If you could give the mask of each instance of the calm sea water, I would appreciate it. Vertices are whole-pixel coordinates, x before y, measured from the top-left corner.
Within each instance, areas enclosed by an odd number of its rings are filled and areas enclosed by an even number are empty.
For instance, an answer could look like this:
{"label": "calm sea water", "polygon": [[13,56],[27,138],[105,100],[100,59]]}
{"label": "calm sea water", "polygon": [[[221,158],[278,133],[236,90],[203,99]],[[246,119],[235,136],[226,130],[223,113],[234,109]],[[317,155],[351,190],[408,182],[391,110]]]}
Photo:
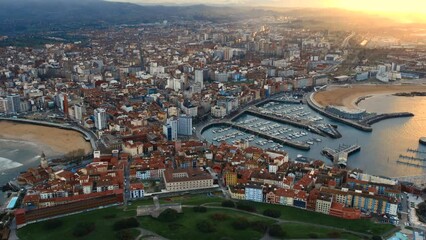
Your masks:
{"label": "calm sea water", "polygon": [[[361,151],[349,157],[348,164],[348,168],[359,168],[370,174],[392,177],[425,174],[425,169],[398,164],[396,162],[401,154],[426,158],[426,154],[418,154],[406,152],[408,148],[415,149],[426,152],[426,147],[418,144],[418,139],[423,136],[426,136],[426,97],[417,97],[413,98],[390,96],[383,95],[366,99],[358,105],[372,112],[384,113],[409,111],[416,115],[411,118],[402,118],[385,120],[373,125],[373,132],[369,133],[360,131],[353,128],[324,117],[324,121],[329,123],[336,124],[343,137],[339,139],[333,139],[320,137],[322,142],[313,144],[310,151],[302,151],[287,147],[282,148],[289,153],[291,158],[295,158],[299,154],[308,157],[322,160],[331,165],[331,161],[319,154],[324,147],[336,148],[341,144],[351,145],[352,144],[359,144],[361,147]],[[211,143],[214,137],[220,136],[220,132],[215,134],[212,131],[221,127],[209,129],[203,133],[203,137]],[[257,144],[260,138],[257,138],[249,144],[265,148],[270,147],[276,143],[268,143],[262,146]],[[303,111],[310,112],[311,116],[320,116],[311,110],[308,106],[304,106]],[[299,139],[304,141],[314,138],[319,138],[318,135],[309,135]],[[238,119],[238,122],[257,117],[246,115]],[[302,131],[299,129],[281,124],[280,127],[284,127],[291,128],[295,131]],[[238,137],[226,141],[230,142],[239,138]],[[234,129],[226,133],[238,131]],[[414,162],[422,164],[422,162]]]}

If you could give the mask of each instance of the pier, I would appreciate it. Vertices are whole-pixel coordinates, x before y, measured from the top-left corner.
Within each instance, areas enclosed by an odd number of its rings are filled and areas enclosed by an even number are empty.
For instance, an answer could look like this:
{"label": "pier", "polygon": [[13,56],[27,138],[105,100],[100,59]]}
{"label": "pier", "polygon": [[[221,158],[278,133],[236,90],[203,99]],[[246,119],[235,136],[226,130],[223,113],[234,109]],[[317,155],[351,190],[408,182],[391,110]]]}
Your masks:
{"label": "pier", "polygon": [[207,129],[214,126],[223,126],[223,125],[234,128],[243,132],[244,132],[257,136],[261,137],[268,140],[271,140],[282,145],[292,147],[298,149],[307,151],[310,150],[310,145],[302,142],[299,142],[291,141],[277,137],[269,135],[263,132],[262,132],[242,126],[241,126],[229,121],[224,121],[222,122],[216,122],[208,124],[202,127],[201,131],[200,129],[200,134],[206,130]]}
{"label": "pier", "polygon": [[405,165],[409,166],[422,168],[426,168],[426,165],[422,165],[418,163],[407,162],[405,161],[397,160],[396,162],[399,164]]}
{"label": "pier", "polygon": [[322,151],[322,153],[335,163],[344,166],[346,166],[347,160],[348,157],[354,153],[361,150],[361,146],[357,145],[348,145],[342,144],[344,145],[340,145],[337,149],[325,148]]}
{"label": "pier", "polygon": [[408,148],[407,151],[407,152],[418,153],[422,154],[426,154],[426,151],[422,151],[414,149],[412,149]]}
{"label": "pier", "polygon": [[286,104],[303,104],[303,101],[301,100],[285,100],[277,98],[269,98],[264,101],[260,102],[254,105],[257,107],[258,107],[265,104],[269,102],[274,102]]}
{"label": "pier", "polygon": [[231,122],[226,122],[225,124],[241,131],[252,134],[258,136],[259,136],[265,139],[274,141],[274,142],[287,146],[302,150],[310,150],[310,145],[300,142],[296,142],[287,140],[273,136],[264,133],[259,131],[235,124]]}
{"label": "pier", "polygon": [[302,120],[298,119],[296,120],[289,117],[283,116],[285,117],[279,117],[268,114],[262,113],[256,109],[255,108],[251,108],[235,116],[232,120],[236,119],[243,114],[247,113],[252,115],[273,121],[280,123],[285,124],[304,129],[321,136],[328,136],[334,138],[339,138],[342,136],[336,129],[331,126],[327,126],[331,129],[328,129],[329,131],[324,130],[316,126],[310,121]]}
{"label": "pier", "polygon": [[356,121],[348,119],[343,118],[337,115],[331,113],[327,111],[322,107],[317,104],[313,98],[314,93],[310,93],[306,99],[306,101],[309,107],[325,116],[326,116],[334,120],[338,121],[362,131],[371,132],[372,130],[371,125],[378,122],[386,119],[406,117],[411,117],[415,115],[409,112],[389,113],[375,115],[364,119],[360,121]]}
{"label": "pier", "polygon": [[403,155],[401,154],[399,157],[399,158],[408,160],[417,161],[421,161],[426,162],[426,158],[422,158],[409,156]]}
{"label": "pier", "polygon": [[333,114],[326,111],[322,108],[317,105],[313,99],[313,93],[310,93],[306,99],[306,101],[309,107],[314,110],[325,116],[326,116],[336,121],[341,122],[362,131],[370,132],[372,131],[372,127],[371,126],[367,126],[351,120],[345,119]]}
{"label": "pier", "polygon": [[367,125],[371,125],[380,121],[387,119],[395,118],[408,117],[413,117],[414,115],[413,113],[407,112],[400,112],[398,113],[389,113],[376,115],[362,120],[360,122]]}

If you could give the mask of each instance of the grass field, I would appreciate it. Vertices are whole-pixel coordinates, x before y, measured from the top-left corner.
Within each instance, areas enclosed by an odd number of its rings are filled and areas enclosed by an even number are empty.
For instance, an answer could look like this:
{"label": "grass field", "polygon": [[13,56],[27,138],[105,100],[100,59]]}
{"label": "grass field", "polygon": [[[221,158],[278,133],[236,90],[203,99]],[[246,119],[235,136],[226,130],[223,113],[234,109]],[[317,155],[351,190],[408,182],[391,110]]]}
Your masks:
{"label": "grass field", "polygon": [[286,206],[266,204],[264,203],[247,202],[248,204],[252,204],[256,207],[257,211],[261,213],[266,209],[273,209],[281,211],[281,219],[288,220],[304,222],[336,227],[357,232],[370,234],[379,235],[383,234],[395,228],[393,225],[387,224],[378,224],[373,222],[369,220],[362,219],[356,220],[347,220],[323,214]]}
{"label": "grass field", "polygon": [[[124,218],[132,217],[136,215],[136,211],[128,211],[124,212],[121,208],[111,207],[79,214],[77,214],[61,218],[59,219],[64,223],[61,227],[54,229],[46,229],[45,226],[46,222],[31,224],[19,230],[18,235],[21,240],[50,240],[55,239],[66,240],[70,239],[89,240],[110,240],[116,239],[116,232],[113,231],[112,226],[116,220]],[[88,222],[94,222],[96,227],[94,231],[86,236],[77,238],[72,235],[73,229],[78,223],[83,221]],[[137,236],[140,232],[135,230],[133,233]]]}
{"label": "grass field", "polygon": [[291,223],[286,223],[281,225],[285,232],[285,237],[289,238],[298,239],[321,238],[327,238],[352,239],[360,239],[359,237],[354,235],[350,233],[323,228],[310,226]]}
{"label": "grass field", "polygon": [[[243,230],[234,230],[231,224],[233,221],[237,221],[241,218],[245,218],[249,221],[262,221],[270,224],[274,223],[274,220],[265,219],[261,217],[254,216],[244,213],[232,212],[228,210],[224,210],[208,209],[206,213],[196,213],[190,208],[184,208],[184,212],[180,217],[176,223],[164,223],[150,217],[140,217],[141,227],[151,230],[166,238],[179,240],[180,239],[204,239],[208,240],[221,239],[244,239],[251,240],[249,239],[257,240],[261,238],[264,234],[250,229],[250,228]],[[195,225],[202,220],[206,220],[214,223],[216,231],[208,234],[200,232]],[[224,214],[230,217],[225,220],[217,221],[210,218],[211,214]],[[173,227],[178,224],[177,228]]]}
{"label": "grass field", "polygon": [[[164,223],[150,217],[139,217],[140,227],[150,230],[170,239],[188,239],[188,235],[193,239],[258,239],[262,237],[263,233],[248,229],[244,230],[235,230],[230,223],[243,217],[249,221],[264,221],[269,225],[277,221],[258,216],[254,216],[247,213],[234,211],[234,209],[208,209],[206,213],[195,213],[192,208],[184,208],[184,212],[175,223]],[[116,240],[116,233],[112,228],[113,223],[120,219],[136,216],[136,209],[138,205],[145,205],[154,203],[151,198],[134,202],[124,212],[122,207],[116,207],[106,208],[60,218],[64,225],[54,229],[46,229],[46,222],[35,223],[18,230],[18,237],[23,240],[44,240],[57,239],[66,240],[70,239],[89,240]],[[359,239],[355,235],[345,232],[345,229],[353,231],[375,235],[380,235],[392,230],[394,226],[386,224],[377,224],[368,220],[346,220],[291,207],[251,202],[247,202],[255,207],[258,213],[262,213],[266,209],[274,209],[281,212],[280,219],[342,228],[338,231],[316,226],[299,223],[284,223],[282,226],[286,233],[286,238],[311,238],[310,234],[315,234],[320,238],[333,238],[333,234],[339,238],[350,239]],[[223,199],[216,196],[207,196],[207,194],[188,195],[159,200],[163,203],[181,203],[185,205],[200,205],[204,203],[214,203],[209,206],[219,206]],[[73,230],[80,221],[95,223],[96,229],[85,237],[77,238],[72,235]],[[196,223],[203,220],[213,222],[216,228],[215,232],[206,234],[197,230]],[[229,215],[228,219],[219,221],[211,219],[211,215],[216,213]],[[133,236],[140,235],[138,230],[132,229]]]}

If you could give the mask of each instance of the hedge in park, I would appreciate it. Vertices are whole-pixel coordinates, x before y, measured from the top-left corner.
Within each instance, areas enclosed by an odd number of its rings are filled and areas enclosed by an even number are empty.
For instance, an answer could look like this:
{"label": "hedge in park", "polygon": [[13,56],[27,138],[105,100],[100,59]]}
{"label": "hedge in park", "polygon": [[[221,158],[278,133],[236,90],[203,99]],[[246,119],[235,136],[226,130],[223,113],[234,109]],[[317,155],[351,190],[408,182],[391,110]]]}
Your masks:
{"label": "hedge in park", "polygon": [[206,220],[203,220],[199,222],[196,225],[197,229],[200,231],[204,233],[208,233],[215,232],[216,230],[215,226],[211,222]]}
{"label": "hedge in park", "polygon": [[228,207],[233,208],[235,207],[235,203],[233,201],[229,200],[224,200],[226,201],[223,201],[221,205],[224,207]]}
{"label": "hedge in park", "polygon": [[134,238],[134,237],[129,229],[125,229],[127,230],[122,230],[117,232],[116,235],[116,239],[119,240],[133,240]]}
{"label": "hedge in park", "polygon": [[267,209],[265,211],[264,209],[263,215],[268,216],[268,217],[279,218],[281,216],[281,212],[279,210]]}
{"label": "hedge in park", "polygon": [[247,229],[250,225],[250,224],[247,219],[243,218],[239,218],[237,219],[233,222],[232,223],[233,228],[237,230],[242,230]]}
{"label": "hedge in park", "polygon": [[271,225],[268,232],[270,236],[274,237],[281,238],[285,236],[285,232],[280,225],[279,225],[273,224],[275,225]]}
{"label": "hedge in park", "polygon": [[160,214],[157,219],[160,221],[165,222],[173,222],[177,220],[179,216],[179,214],[176,210],[168,208],[161,213]]}
{"label": "hedge in park", "polygon": [[95,223],[91,222],[80,222],[74,227],[73,231],[73,235],[76,237],[82,237],[87,235],[96,229]]}
{"label": "hedge in park", "polygon": [[238,202],[237,204],[237,208],[241,210],[252,212],[255,212],[256,211],[256,207],[253,205],[247,202]]}
{"label": "hedge in park", "polygon": [[115,222],[113,226],[113,229],[116,231],[129,228],[134,228],[139,226],[139,223],[136,218],[126,218],[128,219],[123,219]]}

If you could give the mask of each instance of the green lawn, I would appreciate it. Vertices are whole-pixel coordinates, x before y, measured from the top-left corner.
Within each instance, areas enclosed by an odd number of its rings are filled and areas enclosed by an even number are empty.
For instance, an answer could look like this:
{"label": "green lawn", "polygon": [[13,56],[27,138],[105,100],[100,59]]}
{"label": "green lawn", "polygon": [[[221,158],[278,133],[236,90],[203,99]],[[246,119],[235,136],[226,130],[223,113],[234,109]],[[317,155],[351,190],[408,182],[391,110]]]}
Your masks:
{"label": "green lawn", "polygon": [[[192,208],[184,208],[184,211],[176,222],[172,223],[167,223],[161,222],[149,216],[145,217],[139,217],[141,227],[151,230],[166,238],[178,240],[181,239],[187,240],[188,239],[201,239],[205,240],[212,239],[212,240],[219,239],[243,239],[251,240],[249,239],[258,240],[265,234],[249,229],[241,230],[234,230],[231,225],[233,221],[237,221],[241,218],[245,218],[249,221],[263,221],[269,224],[274,223],[274,220],[265,219],[261,217],[253,216],[249,214],[236,212],[232,212],[228,210],[216,209],[208,209],[206,213],[194,213]],[[212,233],[202,233],[197,229],[196,224],[202,220],[206,220],[214,223],[216,231]],[[211,219],[209,216],[216,213],[225,214],[230,217],[228,219],[219,221]],[[178,225],[177,229],[172,227]]]}
{"label": "green lawn", "polygon": [[332,230],[325,228],[315,227],[307,225],[303,225],[291,223],[286,223],[281,225],[284,230],[286,234],[285,235],[286,238],[300,239],[317,238],[328,238],[351,239],[360,239],[360,237],[354,235],[349,233],[340,231]]}
{"label": "green lawn", "polygon": [[[235,220],[242,217],[246,218],[250,221],[266,221],[270,224],[275,221],[244,213],[236,212],[231,209],[208,209],[206,213],[197,213],[193,212],[192,208],[184,208],[184,212],[173,227],[168,223],[164,223],[150,217],[142,217],[138,218],[142,227],[157,233],[167,238],[174,239],[188,239],[189,236],[194,239],[219,239],[225,237],[233,239],[258,239],[264,234],[251,230],[240,231],[234,230],[230,224]],[[112,229],[112,225],[118,220],[123,218],[134,217],[136,213],[135,209],[140,205],[153,204],[152,198],[132,202],[132,206],[128,206],[126,211],[123,211],[123,207],[112,207],[69,216],[61,218],[63,225],[56,229],[46,229],[45,222],[31,224],[19,230],[18,233],[19,238],[23,240],[30,240],[34,239],[41,240],[59,239],[64,240],[72,239],[87,240],[103,240],[116,239],[116,233]],[[393,229],[394,226],[387,224],[377,224],[369,220],[346,220],[322,214],[285,206],[251,202],[246,202],[255,206],[258,213],[262,213],[266,209],[275,209],[281,212],[281,220],[297,221],[341,228],[340,233],[342,238],[349,239],[356,239],[356,236],[344,233],[344,229],[364,233],[368,233],[374,235],[381,235]],[[209,196],[205,194],[187,195],[176,197],[160,199],[160,203],[181,203],[185,205],[200,205],[206,203],[214,203],[209,206],[220,206],[223,198],[216,196]],[[308,238],[308,234],[313,232],[317,233],[320,237],[327,237],[331,230],[310,225],[289,223],[283,225],[284,229],[288,233],[287,237],[296,238]],[[94,231],[85,237],[79,238],[73,237],[72,233],[75,226],[79,221],[94,222],[96,227]],[[217,229],[214,233],[205,234],[198,231],[196,227],[196,223],[202,220],[208,220],[214,223]],[[214,213],[228,214],[230,218],[226,220],[220,221],[211,220],[209,216]],[[134,229],[131,234],[138,235],[138,231]]]}
{"label": "green lawn", "polygon": [[212,203],[216,202],[220,204],[224,199],[218,196],[209,196],[206,194],[200,194],[196,195],[187,195],[175,197],[159,199],[161,203],[180,203],[183,205],[199,205],[207,203]]}
{"label": "green lawn", "polygon": [[[115,207],[111,207],[79,214],[77,214],[61,218],[60,219],[63,223],[63,225],[56,229],[46,229],[45,226],[46,222],[31,224],[19,230],[18,235],[21,240],[50,240],[55,239],[66,240],[70,239],[89,240],[116,240],[116,232],[113,231],[112,226],[118,219],[136,216],[136,211],[130,211],[124,212],[121,208]],[[89,222],[94,222],[96,227],[94,231],[86,236],[79,238],[74,237],[72,234],[73,229],[77,223],[82,221]],[[131,232],[136,236],[140,234],[136,229]]]}
{"label": "green lawn", "polygon": [[266,209],[273,209],[281,211],[281,219],[286,220],[300,221],[302,222],[319,224],[329,226],[331,226],[367,234],[380,235],[385,233],[395,228],[393,225],[387,224],[381,224],[375,223],[369,220],[364,219],[354,220],[347,220],[323,214],[319,213],[296,208],[279,205],[275,205],[262,203],[251,202],[245,201],[249,204],[253,204],[256,208],[258,213],[262,213]]}

